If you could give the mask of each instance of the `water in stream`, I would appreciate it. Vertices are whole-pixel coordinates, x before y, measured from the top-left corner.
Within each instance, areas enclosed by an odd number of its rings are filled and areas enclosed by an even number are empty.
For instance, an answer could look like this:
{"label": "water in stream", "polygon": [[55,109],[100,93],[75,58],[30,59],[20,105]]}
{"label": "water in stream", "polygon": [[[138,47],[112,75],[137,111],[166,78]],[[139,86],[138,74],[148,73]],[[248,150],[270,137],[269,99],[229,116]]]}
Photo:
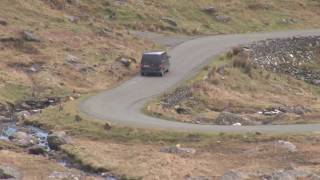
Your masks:
{"label": "water in stream", "polygon": [[0,123],[0,140],[8,141],[8,142],[12,141],[10,139],[12,135],[13,135],[17,132],[22,132],[26,133],[36,139],[36,145],[37,145],[43,148],[47,152],[50,157],[56,159],[57,163],[67,168],[75,168],[80,170],[86,174],[92,176],[99,177],[99,179],[112,180],[116,180],[119,179],[113,176],[103,176],[100,174],[93,173],[84,171],[79,164],[72,162],[72,159],[69,158],[65,155],[61,154],[61,152],[52,151],[48,145],[47,137],[48,138],[49,133],[45,131],[35,127],[29,126],[18,126],[13,123],[9,123],[3,124]]}

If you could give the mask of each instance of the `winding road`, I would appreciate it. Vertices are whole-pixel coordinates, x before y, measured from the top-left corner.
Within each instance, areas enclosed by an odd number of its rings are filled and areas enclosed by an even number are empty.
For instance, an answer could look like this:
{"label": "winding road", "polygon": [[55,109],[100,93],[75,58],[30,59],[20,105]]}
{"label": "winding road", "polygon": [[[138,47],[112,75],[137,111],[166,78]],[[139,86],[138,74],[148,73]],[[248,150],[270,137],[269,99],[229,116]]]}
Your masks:
{"label": "winding road", "polygon": [[296,36],[301,36],[320,35],[320,30],[303,30],[299,31],[276,32],[268,33],[243,34],[235,35],[223,35],[203,37],[187,41],[171,49],[169,52],[172,58],[172,65],[171,72],[163,77],[146,77],[136,76],[116,88],[102,92],[86,99],[80,103],[80,110],[86,114],[97,119],[109,121],[117,125],[139,128],[157,129],[177,131],[200,132],[253,132],[278,133],[305,133],[320,132],[320,124],[279,125],[243,126],[239,127],[229,126],[191,124],[179,122],[169,121],[148,116],[142,113],[142,109],[147,101],[176,86],[183,81],[195,75],[198,71],[212,60],[212,58],[228,50],[232,47],[241,44],[246,44],[255,41],[271,38],[282,38]]}

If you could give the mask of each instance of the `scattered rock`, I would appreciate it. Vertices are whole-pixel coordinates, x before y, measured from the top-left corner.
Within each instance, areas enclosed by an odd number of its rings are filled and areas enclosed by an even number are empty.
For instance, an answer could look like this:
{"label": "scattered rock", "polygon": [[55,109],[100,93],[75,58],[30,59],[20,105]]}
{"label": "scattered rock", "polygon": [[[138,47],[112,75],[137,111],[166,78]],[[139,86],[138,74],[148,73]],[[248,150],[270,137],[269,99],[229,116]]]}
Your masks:
{"label": "scattered rock", "polygon": [[260,123],[253,121],[246,117],[243,117],[243,116],[228,112],[223,112],[216,118],[215,123],[219,125],[256,125]]}
{"label": "scattered rock", "polygon": [[273,172],[273,173],[260,176],[260,178],[271,180],[287,180],[304,179],[308,179],[313,180],[320,179],[320,176],[315,174],[311,172],[298,170],[280,170]]}
{"label": "scattered rock", "polygon": [[201,9],[202,11],[206,13],[211,15],[215,15],[218,11],[216,7],[212,6],[207,6],[209,7],[205,7]]}
{"label": "scattered rock", "polygon": [[132,63],[137,61],[132,58],[120,57],[117,59],[115,60],[121,63],[121,64],[128,68],[129,68]]}
{"label": "scattered rock", "polygon": [[229,22],[230,20],[231,22],[231,17],[226,15],[220,14],[218,15],[216,15],[215,18],[218,22],[225,23]]}
{"label": "scattered rock", "polygon": [[10,140],[16,144],[22,147],[27,147],[35,145],[37,143],[37,139],[30,135],[24,132],[19,131],[14,133],[10,136],[9,137]]}
{"label": "scattered rock", "polygon": [[14,168],[7,166],[0,165],[0,179],[19,179],[20,177],[20,173]]}
{"label": "scattered rock", "polygon": [[317,53],[320,46],[320,36],[311,36],[307,37],[298,37],[279,39],[270,39],[253,43],[247,47],[250,48],[250,58],[254,64],[258,67],[262,68],[275,73],[281,73],[291,75],[297,79],[302,80],[315,85],[319,85],[318,81],[316,81],[320,79],[320,72],[316,69],[314,69],[309,66],[303,66],[309,64],[316,63]]}
{"label": "scattered rock", "polygon": [[253,2],[248,5],[248,9],[253,10],[269,10],[273,8],[273,6],[271,4],[258,2]]}
{"label": "scattered rock", "polygon": [[110,130],[112,127],[110,123],[108,122],[107,121],[104,125],[104,129],[106,130]]}
{"label": "scattered rock", "polygon": [[68,54],[65,59],[65,62],[73,65],[78,64],[80,63],[79,58],[73,55],[69,54]]}
{"label": "scattered rock", "polygon": [[191,114],[191,109],[183,107],[179,106],[181,105],[176,105],[174,108],[177,113],[180,114]]}
{"label": "scattered rock", "polygon": [[22,121],[29,118],[31,115],[32,114],[28,111],[21,111],[15,114],[16,121],[17,120],[18,121]]}
{"label": "scattered rock", "polygon": [[166,94],[161,101],[164,107],[168,108],[172,107],[176,105],[180,102],[192,96],[192,92],[190,88],[188,87],[179,87],[173,92],[169,94]]}
{"label": "scattered rock", "polygon": [[165,17],[161,19],[163,21],[167,23],[172,26],[177,27],[178,26],[177,22],[173,19],[171,18]]}
{"label": "scattered rock", "polygon": [[113,35],[113,30],[111,28],[105,27],[104,28],[98,29],[97,33],[98,35],[108,37]]}
{"label": "scattered rock", "polygon": [[49,175],[48,179],[58,179],[65,180],[63,179],[74,180],[78,180],[82,179],[81,175],[77,175],[70,172],[59,172],[55,171],[53,172]]}
{"label": "scattered rock", "polygon": [[51,149],[55,150],[59,150],[59,147],[62,145],[67,144],[66,133],[62,131],[60,132],[56,132],[52,134],[51,133],[48,137],[48,144],[50,148]]}
{"label": "scattered rock", "polygon": [[213,180],[213,177],[199,176],[195,176],[187,175],[185,178],[185,180]]}
{"label": "scattered rock", "polygon": [[248,177],[249,176],[245,173],[233,170],[227,172],[219,179],[222,180],[238,180],[247,179]]}
{"label": "scattered rock", "polygon": [[45,65],[45,63],[40,61],[36,61],[34,62],[29,63],[25,63],[19,62],[9,63],[8,66],[17,70],[20,70],[26,73],[36,73],[42,70],[44,65]]}
{"label": "scattered rock", "polygon": [[28,31],[23,31],[22,34],[23,39],[27,41],[40,42],[40,39],[37,37],[32,33]]}
{"label": "scattered rock", "polygon": [[86,65],[81,62],[80,62],[79,58],[73,55],[69,54],[68,54],[65,59],[65,64],[74,69],[75,69],[80,72],[84,74],[86,74],[90,73],[95,72],[95,69],[93,67]]}
{"label": "scattered rock", "polygon": [[242,124],[240,123],[237,123],[233,124],[233,126],[242,126]]}
{"label": "scattered rock", "polygon": [[[38,99],[32,99],[19,102],[17,102],[14,106],[14,111],[17,112],[17,115],[21,115],[26,114],[24,115],[30,116],[30,111],[36,110],[37,111],[47,108],[47,107],[56,105],[64,101],[64,99],[60,97],[46,97],[48,98]],[[27,112],[28,110],[28,114]]]}
{"label": "scattered rock", "polygon": [[298,22],[296,19],[292,18],[287,18],[289,19],[280,19],[282,20],[278,22],[281,24],[294,24]]}
{"label": "scattered rock", "polygon": [[276,146],[286,150],[289,152],[295,152],[297,151],[297,147],[292,143],[287,141],[280,140],[275,143]]}
{"label": "scattered rock", "polygon": [[192,148],[182,148],[178,146],[174,147],[165,147],[160,149],[160,152],[168,153],[177,154],[195,154],[196,152],[196,150]]}
{"label": "scattered rock", "polygon": [[66,17],[70,22],[74,23],[78,23],[80,19],[78,18],[80,17],[72,16],[66,16]]}
{"label": "scattered rock", "polygon": [[271,108],[264,110],[261,112],[258,113],[261,114],[262,114],[266,116],[272,116],[277,115],[281,113],[282,113],[282,111],[278,109],[274,108]]}
{"label": "scattered rock", "polygon": [[82,121],[82,120],[81,116],[77,115],[75,117],[75,121],[78,122]]}
{"label": "scattered rock", "polygon": [[5,20],[0,18],[0,25],[5,26],[9,25],[7,24],[9,23]]}
{"label": "scattered rock", "polygon": [[5,123],[13,121],[12,120],[12,118],[3,116],[0,116],[0,123]]}

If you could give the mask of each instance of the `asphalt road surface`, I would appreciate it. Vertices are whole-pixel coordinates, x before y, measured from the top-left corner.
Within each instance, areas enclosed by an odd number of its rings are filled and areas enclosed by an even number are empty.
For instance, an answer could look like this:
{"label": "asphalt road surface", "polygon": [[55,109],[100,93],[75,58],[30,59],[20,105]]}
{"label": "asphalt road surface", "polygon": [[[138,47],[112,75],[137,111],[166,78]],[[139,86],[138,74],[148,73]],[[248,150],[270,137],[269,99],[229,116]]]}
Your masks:
{"label": "asphalt road surface", "polygon": [[146,77],[136,76],[116,88],[102,92],[94,96],[88,98],[80,103],[80,110],[90,116],[100,120],[105,120],[117,125],[139,128],[158,129],[177,131],[200,132],[251,132],[280,133],[301,133],[320,132],[320,124],[279,125],[243,126],[237,127],[233,126],[205,125],[192,124],[170,121],[165,120],[148,116],[142,113],[142,109],[148,100],[165,92],[178,85],[183,81],[195,75],[198,71],[212,60],[213,57],[225,52],[234,46],[241,44],[246,44],[252,42],[269,38],[282,38],[296,36],[320,35],[320,30],[303,30],[299,31],[290,31],[284,32],[262,33],[234,35],[221,35],[217,36],[203,37],[187,41],[171,49],[168,53],[172,56],[170,72],[163,77]]}

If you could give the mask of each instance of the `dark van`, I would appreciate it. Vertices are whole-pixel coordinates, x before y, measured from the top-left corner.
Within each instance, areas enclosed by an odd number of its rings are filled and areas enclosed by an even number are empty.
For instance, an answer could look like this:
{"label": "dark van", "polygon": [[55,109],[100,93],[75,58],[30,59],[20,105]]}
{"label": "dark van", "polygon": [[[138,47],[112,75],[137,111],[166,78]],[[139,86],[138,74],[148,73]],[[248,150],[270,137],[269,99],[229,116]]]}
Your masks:
{"label": "dark van", "polygon": [[167,52],[161,51],[163,52],[148,52],[143,54],[141,62],[141,74],[142,76],[150,74],[158,74],[161,76],[162,76],[167,72],[169,72],[170,63],[169,60],[170,58]]}

